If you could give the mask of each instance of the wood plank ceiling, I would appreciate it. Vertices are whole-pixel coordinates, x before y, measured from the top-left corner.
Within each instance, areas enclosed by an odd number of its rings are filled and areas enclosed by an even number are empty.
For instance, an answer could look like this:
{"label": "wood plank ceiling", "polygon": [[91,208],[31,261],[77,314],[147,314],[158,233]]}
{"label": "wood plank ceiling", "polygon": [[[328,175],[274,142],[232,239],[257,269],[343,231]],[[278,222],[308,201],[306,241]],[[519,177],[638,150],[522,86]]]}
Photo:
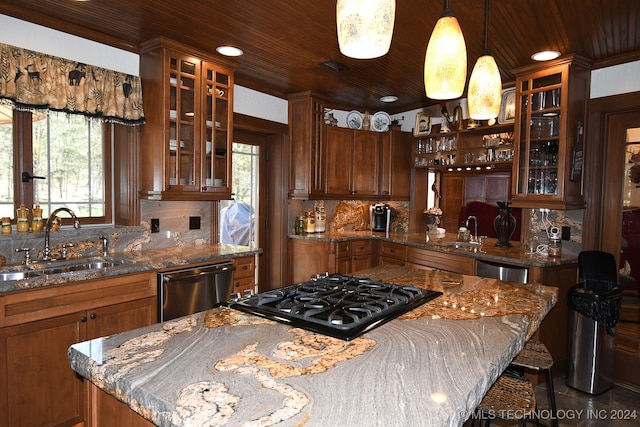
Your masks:
{"label": "wood plank ceiling", "polygon": [[[245,54],[237,60],[236,83],[284,98],[288,93],[310,90],[327,99],[333,107],[384,110],[393,113],[433,104],[425,95],[423,80],[424,55],[430,34],[444,7],[444,2],[435,0],[397,0],[394,38],[388,54],[378,59],[354,60],[340,54],[336,37],[335,0],[274,0],[266,1],[244,0],[87,0],[23,0],[0,2],[0,13],[135,52],[141,42],[162,35],[216,55],[215,46],[229,44],[242,48]],[[558,50],[564,54],[575,53],[591,59],[595,66],[640,59],[640,0],[490,0],[489,47],[501,71],[504,86],[512,85],[515,80],[511,69],[532,63],[531,54],[542,49]],[[459,21],[467,42],[469,75],[483,48],[484,0],[450,0],[450,8]],[[348,68],[338,73],[318,64],[328,60],[337,61]],[[394,104],[384,104],[378,98],[389,93],[400,98]]]}

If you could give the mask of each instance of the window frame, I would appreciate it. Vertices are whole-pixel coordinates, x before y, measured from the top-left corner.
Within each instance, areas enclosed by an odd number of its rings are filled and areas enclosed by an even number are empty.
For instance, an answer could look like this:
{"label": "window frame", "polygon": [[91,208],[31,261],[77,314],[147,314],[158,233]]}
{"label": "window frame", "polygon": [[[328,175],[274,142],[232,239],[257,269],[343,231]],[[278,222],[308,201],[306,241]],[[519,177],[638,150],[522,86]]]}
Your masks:
{"label": "window frame", "polygon": [[[27,172],[33,176],[33,148],[32,113],[13,109],[13,163],[14,169],[13,173],[14,185],[14,213],[22,204],[30,209],[35,205],[33,179],[26,183],[22,183],[22,173]],[[82,224],[113,225],[113,152],[114,124],[104,122],[102,127],[103,131],[104,185],[105,215],[98,217],[78,217]],[[12,215],[12,223],[16,221],[15,215]]]}

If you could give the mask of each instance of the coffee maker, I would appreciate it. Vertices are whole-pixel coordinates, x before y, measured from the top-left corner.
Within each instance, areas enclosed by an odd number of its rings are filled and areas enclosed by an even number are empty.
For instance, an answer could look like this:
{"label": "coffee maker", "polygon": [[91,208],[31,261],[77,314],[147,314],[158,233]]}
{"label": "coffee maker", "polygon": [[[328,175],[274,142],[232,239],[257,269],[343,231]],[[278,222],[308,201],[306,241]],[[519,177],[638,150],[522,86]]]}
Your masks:
{"label": "coffee maker", "polygon": [[379,203],[377,204],[373,204],[370,209],[371,225],[371,231],[383,231],[388,233],[389,231],[391,220],[391,208],[387,205],[383,203]]}

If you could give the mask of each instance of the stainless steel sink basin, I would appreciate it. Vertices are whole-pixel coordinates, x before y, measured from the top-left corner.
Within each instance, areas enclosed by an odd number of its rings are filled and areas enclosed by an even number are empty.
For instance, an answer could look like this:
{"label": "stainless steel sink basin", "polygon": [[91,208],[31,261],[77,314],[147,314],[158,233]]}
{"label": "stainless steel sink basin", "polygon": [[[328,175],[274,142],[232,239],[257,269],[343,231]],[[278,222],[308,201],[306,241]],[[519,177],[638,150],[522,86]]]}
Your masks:
{"label": "stainless steel sink basin", "polygon": [[19,271],[15,272],[4,272],[0,273],[0,281],[9,281],[22,280],[33,277],[39,276],[40,274],[33,271]]}
{"label": "stainless steel sink basin", "polygon": [[90,261],[84,262],[78,264],[64,265],[48,268],[42,270],[38,270],[41,274],[50,275],[57,274],[90,270],[99,270],[114,266],[123,264],[123,262],[110,260],[111,261],[101,260],[94,260]]}
{"label": "stainless steel sink basin", "polygon": [[121,260],[116,260],[92,259],[94,260],[54,261],[45,265],[32,264],[30,270],[7,272],[0,272],[0,281],[12,281],[23,280],[35,277],[52,275],[75,272],[100,270],[124,264],[127,261]]}

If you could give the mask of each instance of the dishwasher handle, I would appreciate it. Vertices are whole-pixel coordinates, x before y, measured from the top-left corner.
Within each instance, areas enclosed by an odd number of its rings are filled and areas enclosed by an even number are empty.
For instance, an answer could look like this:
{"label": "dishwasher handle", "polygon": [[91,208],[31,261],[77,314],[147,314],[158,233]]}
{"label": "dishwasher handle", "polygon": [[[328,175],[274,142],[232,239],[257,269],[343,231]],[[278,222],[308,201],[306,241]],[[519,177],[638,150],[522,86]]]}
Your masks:
{"label": "dishwasher handle", "polygon": [[230,262],[228,263],[224,263],[204,266],[171,271],[170,272],[162,273],[162,282],[167,283],[173,280],[194,278],[205,275],[218,274],[233,271],[236,269],[234,263]]}

